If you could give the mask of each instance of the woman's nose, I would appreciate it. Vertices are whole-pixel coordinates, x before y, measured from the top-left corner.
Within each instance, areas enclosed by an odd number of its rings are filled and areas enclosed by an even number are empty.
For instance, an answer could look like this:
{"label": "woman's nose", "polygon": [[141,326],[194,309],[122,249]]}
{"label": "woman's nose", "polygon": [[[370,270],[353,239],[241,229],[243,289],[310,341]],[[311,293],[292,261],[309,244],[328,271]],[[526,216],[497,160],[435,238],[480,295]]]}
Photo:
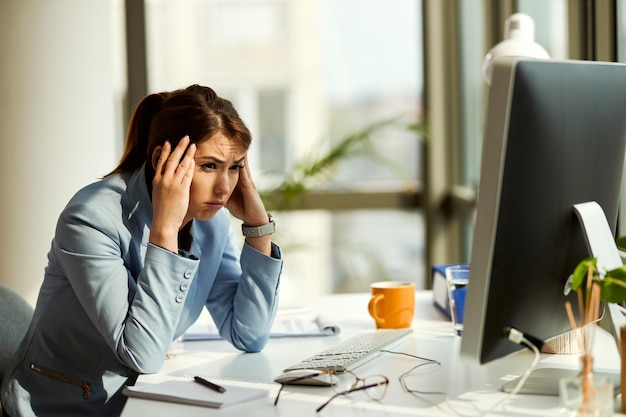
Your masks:
{"label": "woman's nose", "polygon": [[228,172],[220,172],[217,176],[215,184],[215,193],[217,194],[224,195],[229,193],[230,191],[230,184],[229,179]]}

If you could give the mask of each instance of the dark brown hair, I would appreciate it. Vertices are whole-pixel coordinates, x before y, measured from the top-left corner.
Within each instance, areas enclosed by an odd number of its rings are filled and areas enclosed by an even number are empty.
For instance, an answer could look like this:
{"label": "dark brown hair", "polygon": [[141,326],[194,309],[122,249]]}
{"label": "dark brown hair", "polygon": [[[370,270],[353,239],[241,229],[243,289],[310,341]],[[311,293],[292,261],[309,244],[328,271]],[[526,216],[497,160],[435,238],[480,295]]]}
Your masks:
{"label": "dark brown hair", "polygon": [[167,141],[171,143],[173,149],[184,136],[188,135],[192,143],[198,143],[209,139],[217,133],[221,133],[231,140],[239,142],[247,151],[251,142],[251,134],[239,116],[231,102],[218,96],[213,89],[195,84],[180,90],[151,94],[147,96],[138,104],[131,117],[126,138],[125,149],[117,167],[106,176],[116,173],[131,172],[139,168],[145,162],[151,163],[153,150]]}

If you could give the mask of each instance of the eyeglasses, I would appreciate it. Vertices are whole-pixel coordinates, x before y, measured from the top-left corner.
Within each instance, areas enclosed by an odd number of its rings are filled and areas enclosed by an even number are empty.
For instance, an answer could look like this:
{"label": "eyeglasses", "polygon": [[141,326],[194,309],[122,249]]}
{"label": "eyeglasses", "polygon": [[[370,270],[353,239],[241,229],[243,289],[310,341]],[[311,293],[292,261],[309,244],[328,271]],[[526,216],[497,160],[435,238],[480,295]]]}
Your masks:
{"label": "eyeglasses", "polygon": [[409,388],[407,381],[410,376],[415,376],[415,372],[420,368],[428,366],[433,366],[437,367],[442,366],[440,362],[436,360],[402,352],[398,352],[386,350],[381,350],[381,352],[397,355],[401,355],[420,360],[422,362],[414,366],[399,376],[398,379],[403,390],[408,393],[414,395],[445,395],[445,392],[437,391],[428,391]]}
{"label": "eyeglasses", "polygon": [[[329,379],[328,381],[337,392],[324,403],[315,410],[319,412],[329,404],[333,399],[359,391],[364,391],[370,399],[379,401],[383,399],[386,393],[389,382],[388,378],[382,375],[372,375],[362,379],[350,371],[341,372],[349,375],[354,378],[348,389],[337,389],[338,381],[337,373],[332,370],[321,370],[318,372],[309,374],[290,380],[287,384],[296,384],[307,379],[318,377],[323,375],[327,375]],[[287,383],[282,383],[275,399],[274,405],[277,405],[281,392]]]}

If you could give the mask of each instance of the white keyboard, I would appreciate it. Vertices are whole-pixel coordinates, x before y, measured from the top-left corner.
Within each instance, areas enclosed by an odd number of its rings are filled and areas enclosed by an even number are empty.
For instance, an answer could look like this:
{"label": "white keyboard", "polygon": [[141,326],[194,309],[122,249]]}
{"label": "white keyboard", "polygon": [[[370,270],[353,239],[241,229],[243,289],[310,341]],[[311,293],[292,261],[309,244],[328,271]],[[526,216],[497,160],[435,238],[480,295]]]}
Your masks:
{"label": "white keyboard", "polygon": [[284,370],[286,372],[294,370],[303,369],[333,370],[337,372],[341,372],[353,369],[358,366],[371,359],[373,355],[378,354],[382,349],[389,348],[394,345],[412,332],[412,328],[406,328],[402,329],[378,330],[377,331],[359,334],[340,342],[336,345],[289,367]]}

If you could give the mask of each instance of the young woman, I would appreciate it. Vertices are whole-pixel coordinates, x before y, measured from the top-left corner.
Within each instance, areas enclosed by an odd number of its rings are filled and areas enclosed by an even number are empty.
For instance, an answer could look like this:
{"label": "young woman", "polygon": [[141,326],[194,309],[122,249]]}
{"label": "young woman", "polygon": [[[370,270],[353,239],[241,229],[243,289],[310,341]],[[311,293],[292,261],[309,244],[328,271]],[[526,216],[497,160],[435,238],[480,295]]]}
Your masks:
{"label": "young woman", "polygon": [[[194,85],[186,89],[149,95],[137,107],[130,122],[124,154],[118,166],[103,179],[80,190],[70,201],[59,218],[32,324],[2,382],[1,403],[6,416],[114,416],[120,414],[125,401],[121,391],[124,385],[133,384],[139,374],[158,372],[166,357],[170,344],[194,322],[204,306],[208,309],[224,338],[243,351],[259,351],[266,344],[276,308],[278,287],[282,264],[280,249],[270,241],[275,222],[267,212],[251,178],[247,154],[252,137],[230,102],[220,97],[210,88]],[[242,220],[245,242],[240,252],[230,226],[229,213]]]}

